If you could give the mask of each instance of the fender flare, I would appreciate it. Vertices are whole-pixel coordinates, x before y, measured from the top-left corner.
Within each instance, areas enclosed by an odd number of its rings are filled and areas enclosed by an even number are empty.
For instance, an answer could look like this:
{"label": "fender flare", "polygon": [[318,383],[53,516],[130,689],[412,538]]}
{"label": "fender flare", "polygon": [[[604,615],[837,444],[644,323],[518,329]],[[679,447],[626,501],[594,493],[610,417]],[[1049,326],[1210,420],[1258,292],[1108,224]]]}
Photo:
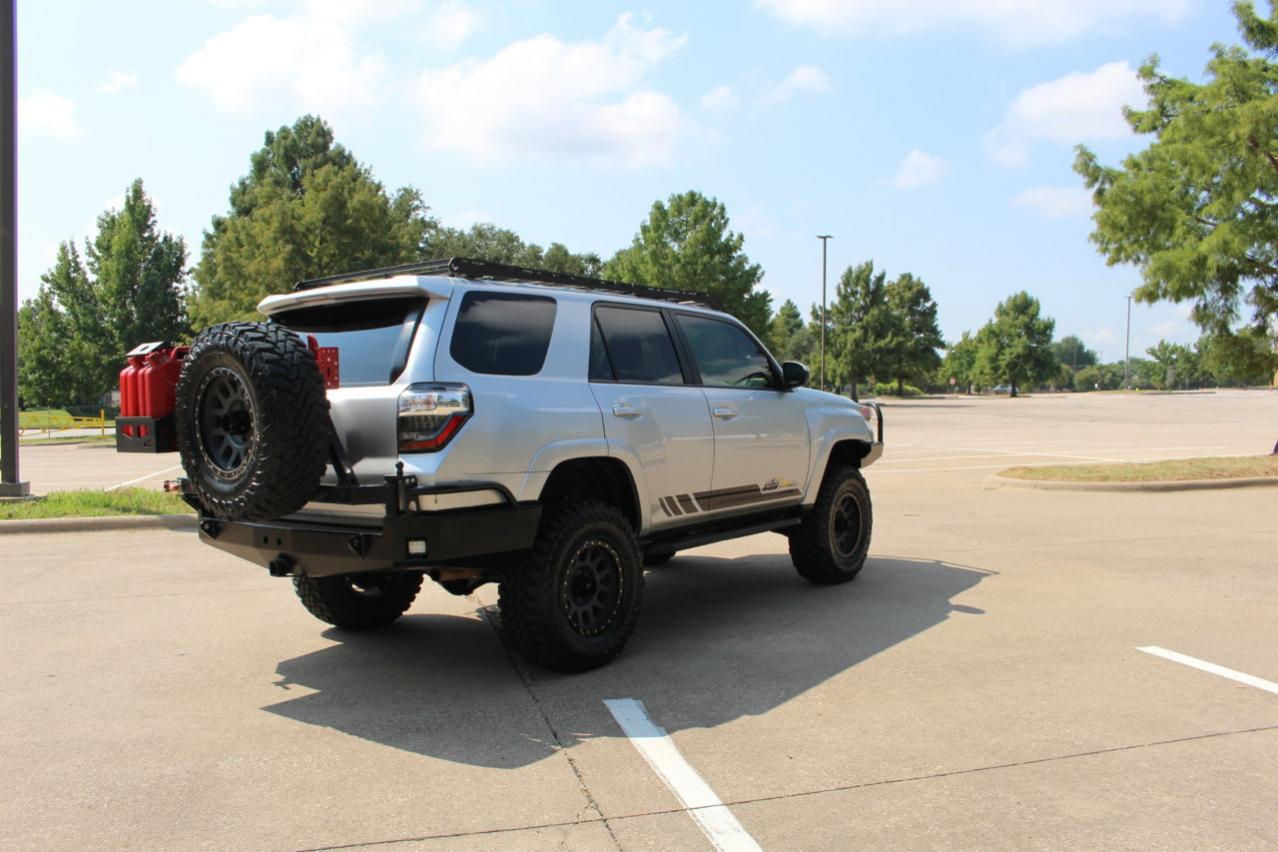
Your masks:
{"label": "fender flare", "polygon": [[629,475],[640,519],[640,534],[646,532],[649,524],[648,503],[648,493],[642,465],[636,452],[629,445],[599,438],[558,440],[546,445],[535,455],[515,495],[519,502],[530,502],[539,500],[546,484],[554,470],[563,463],[580,459],[595,459],[604,458],[618,461],[624,465]]}

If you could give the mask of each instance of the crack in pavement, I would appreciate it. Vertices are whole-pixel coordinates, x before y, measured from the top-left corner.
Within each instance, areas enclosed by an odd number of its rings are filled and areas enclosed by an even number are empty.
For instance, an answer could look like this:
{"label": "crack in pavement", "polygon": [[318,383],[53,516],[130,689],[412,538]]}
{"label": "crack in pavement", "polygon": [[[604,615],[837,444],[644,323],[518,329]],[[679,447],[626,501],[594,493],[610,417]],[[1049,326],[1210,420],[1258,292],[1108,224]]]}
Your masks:
{"label": "crack in pavement", "polygon": [[[731,807],[802,798],[832,793],[945,778],[1095,756],[1100,756],[1142,749],[1203,741],[1216,738],[1278,731],[1278,724],[1251,728],[1214,732],[1192,736],[1140,743],[1019,761],[928,774],[865,782],[805,791],[723,801],[723,806]],[[599,817],[581,820],[552,822],[510,827],[398,838],[307,848],[298,852],[323,852],[435,840],[503,834],[526,831],[603,823],[616,843],[617,841],[609,822],[685,813],[701,808],[672,808],[604,817],[587,790],[574,762],[568,757],[571,766]],[[530,694],[553,734],[554,729],[529,688]],[[521,678],[526,677],[516,664]]]}
{"label": "crack in pavement", "polygon": [[541,703],[532,686],[532,681],[518,659],[504,641],[493,616],[494,607],[482,605],[474,596],[467,596],[479,606],[484,620],[489,624],[515,670],[544,724],[550,732],[558,752],[565,757],[591,810],[598,814],[598,818],[577,821],[569,824],[588,824],[601,822],[618,850],[622,848],[611,826],[598,805],[589,789],[579,768],[561,739],[556,728]]}

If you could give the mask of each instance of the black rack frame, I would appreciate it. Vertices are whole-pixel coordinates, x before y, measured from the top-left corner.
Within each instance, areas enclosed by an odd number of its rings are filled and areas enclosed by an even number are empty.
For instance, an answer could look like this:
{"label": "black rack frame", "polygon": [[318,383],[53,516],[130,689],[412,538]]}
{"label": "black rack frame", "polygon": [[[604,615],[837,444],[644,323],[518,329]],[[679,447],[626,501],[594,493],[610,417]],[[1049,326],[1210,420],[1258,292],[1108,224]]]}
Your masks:
{"label": "black rack frame", "polygon": [[401,275],[439,275],[475,280],[522,282],[612,293],[684,304],[698,305],[717,310],[722,310],[719,300],[714,295],[631,284],[532,268],[509,265],[458,257],[363,270],[301,281],[294,286],[294,291],[303,291],[334,284],[359,282]]}

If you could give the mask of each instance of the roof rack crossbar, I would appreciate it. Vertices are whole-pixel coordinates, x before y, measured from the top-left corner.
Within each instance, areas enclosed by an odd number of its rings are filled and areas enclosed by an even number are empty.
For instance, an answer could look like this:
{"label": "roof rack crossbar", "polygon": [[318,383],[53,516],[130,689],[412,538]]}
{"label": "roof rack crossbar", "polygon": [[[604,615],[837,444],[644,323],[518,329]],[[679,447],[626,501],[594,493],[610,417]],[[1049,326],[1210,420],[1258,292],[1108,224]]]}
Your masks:
{"label": "roof rack crossbar", "polygon": [[718,299],[711,294],[652,287],[532,268],[509,265],[458,257],[445,260],[433,260],[364,270],[302,281],[295,284],[294,291],[302,291],[335,284],[372,280],[400,275],[443,275],[474,280],[515,281],[614,293],[680,303],[702,305],[716,310],[721,309]]}

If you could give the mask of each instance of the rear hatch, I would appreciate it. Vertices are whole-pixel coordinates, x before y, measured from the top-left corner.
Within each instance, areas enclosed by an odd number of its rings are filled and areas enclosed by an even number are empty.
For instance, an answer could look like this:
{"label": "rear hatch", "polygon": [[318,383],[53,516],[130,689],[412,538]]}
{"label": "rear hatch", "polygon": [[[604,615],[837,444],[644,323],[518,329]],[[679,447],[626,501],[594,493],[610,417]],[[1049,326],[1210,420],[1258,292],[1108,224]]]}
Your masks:
{"label": "rear hatch", "polygon": [[[410,375],[419,381],[433,377],[434,333],[425,317],[431,313],[431,301],[419,290],[408,289],[407,295],[299,306],[271,312],[272,320],[306,338],[313,337],[322,351],[321,361],[336,365],[326,376],[333,423],[347,453],[348,459],[360,480],[371,484],[394,472],[398,454],[396,427],[398,398]],[[446,301],[435,300],[441,318]],[[332,482],[334,474],[330,469],[326,481]]]}

